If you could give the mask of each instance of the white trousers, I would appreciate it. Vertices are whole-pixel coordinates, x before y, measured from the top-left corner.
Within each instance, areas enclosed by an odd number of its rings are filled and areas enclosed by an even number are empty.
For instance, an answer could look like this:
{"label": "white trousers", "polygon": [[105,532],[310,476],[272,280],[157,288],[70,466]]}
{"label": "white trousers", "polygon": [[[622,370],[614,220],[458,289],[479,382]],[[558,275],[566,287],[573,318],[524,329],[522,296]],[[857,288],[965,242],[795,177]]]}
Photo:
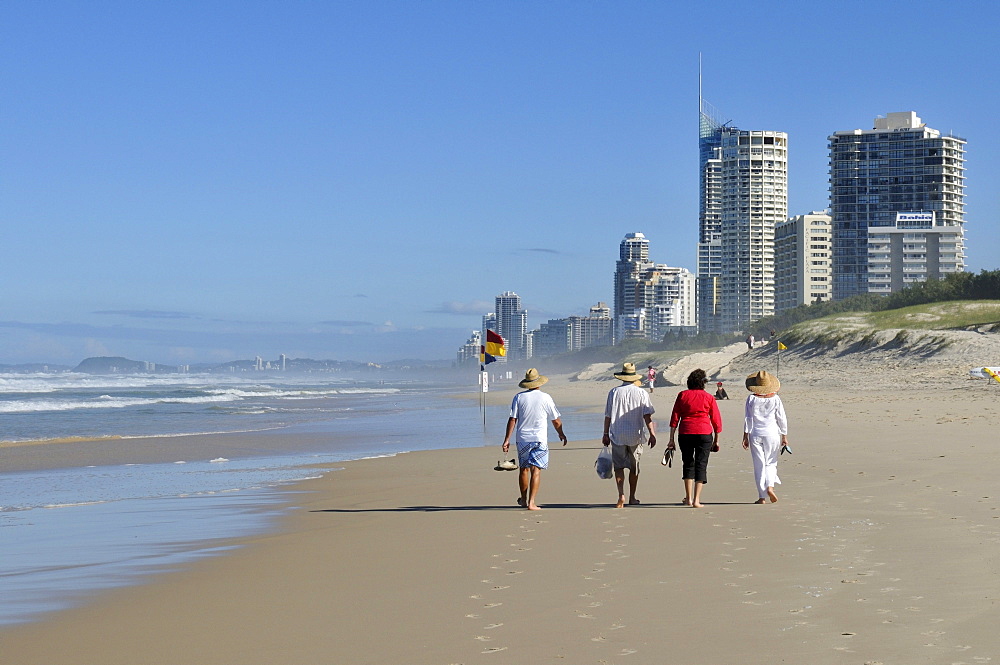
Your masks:
{"label": "white trousers", "polygon": [[759,498],[767,498],[767,488],[771,488],[780,483],[777,472],[777,460],[781,447],[781,438],[780,434],[769,435],[765,434],[750,434],[749,440]]}

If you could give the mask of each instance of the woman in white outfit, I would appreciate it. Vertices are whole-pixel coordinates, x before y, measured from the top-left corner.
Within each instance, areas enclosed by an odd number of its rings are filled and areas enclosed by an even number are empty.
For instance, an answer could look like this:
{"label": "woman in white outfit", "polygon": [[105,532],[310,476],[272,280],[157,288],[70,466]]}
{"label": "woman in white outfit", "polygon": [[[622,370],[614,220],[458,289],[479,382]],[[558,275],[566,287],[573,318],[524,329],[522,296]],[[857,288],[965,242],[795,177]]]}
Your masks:
{"label": "woman in white outfit", "polygon": [[752,393],[748,396],[745,406],[745,423],[743,439],[743,447],[751,452],[759,498],[755,503],[763,505],[768,498],[774,504],[778,499],[773,486],[780,483],[777,472],[777,460],[782,448],[787,445],[787,422],[782,402],[777,393],[780,388],[780,383],[776,377],[763,370],[747,376],[746,387]]}

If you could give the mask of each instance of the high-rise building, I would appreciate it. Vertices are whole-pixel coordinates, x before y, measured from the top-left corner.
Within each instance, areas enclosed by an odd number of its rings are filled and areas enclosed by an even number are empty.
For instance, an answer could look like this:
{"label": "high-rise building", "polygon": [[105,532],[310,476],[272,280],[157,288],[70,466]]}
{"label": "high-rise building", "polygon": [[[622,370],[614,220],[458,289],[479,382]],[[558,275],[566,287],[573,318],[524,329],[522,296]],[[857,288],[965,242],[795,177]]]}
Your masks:
{"label": "high-rise building", "polygon": [[785,132],[740,130],[718,120],[718,114],[700,97],[699,113],[700,196],[698,262],[698,328],[706,332],[730,332],[742,330],[751,322],[772,314],[774,310],[774,227],[787,217],[787,161],[788,138]]}
{"label": "high-rise building", "polygon": [[495,312],[496,332],[504,338],[508,358],[513,360],[529,358],[527,342],[528,329],[527,324],[527,312],[521,306],[521,299],[515,292],[507,291],[495,297]]}
{"label": "high-rise building", "polygon": [[649,242],[641,232],[628,233],[619,245],[619,259],[616,263],[613,310],[615,326],[614,335],[615,343],[629,336],[627,331],[619,327],[618,322],[626,315],[630,315],[635,307],[634,293],[640,271],[649,263]]}
{"label": "high-rise building", "polygon": [[838,131],[829,137],[833,268],[833,298],[838,299],[865,293],[892,293],[912,283],[937,278],[964,270],[964,139],[927,127],[914,112],[898,112],[875,118],[873,130]]}
{"label": "high-rise building", "polygon": [[640,274],[636,291],[636,308],[645,310],[644,337],[659,342],[667,332],[682,330],[686,332],[694,332],[696,328],[696,276],[686,269],[660,264],[649,263]]}
{"label": "high-rise building", "polygon": [[573,339],[572,322],[568,319],[552,319],[545,323],[541,324],[539,328],[531,332],[530,336],[532,340],[532,352],[534,356],[545,357],[566,353],[573,350],[572,345]]}
{"label": "high-rise building", "polygon": [[702,98],[699,90],[699,157],[700,179],[699,202],[699,233],[697,267],[697,289],[698,293],[697,324],[701,332],[721,332],[721,323],[719,318],[721,301],[722,247],[722,235],[721,231],[723,190],[721,147],[723,137],[737,130],[721,120],[717,111]]}
{"label": "high-rise building", "polygon": [[616,343],[630,338],[639,337],[659,341],[667,331],[681,329],[694,331],[696,323],[696,306],[695,301],[696,287],[695,276],[685,269],[655,263],[649,260],[649,242],[642,233],[628,233],[620,244],[620,256],[616,265],[615,282],[614,322]]}
{"label": "high-rise building", "polygon": [[459,348],[456,359],[458,366],[475,363],[479,363],[482,346],[482,337],[480,331],[474,329],[471,333],[469,338],[462,347]]}
{"label": "high-rise building", "polygon": [[813,212],[808,214],[795,216],[778,225],[775,230],[775,313],[801,305],[830,300],[832,296],[831,237],[831,216],[824,212]]}

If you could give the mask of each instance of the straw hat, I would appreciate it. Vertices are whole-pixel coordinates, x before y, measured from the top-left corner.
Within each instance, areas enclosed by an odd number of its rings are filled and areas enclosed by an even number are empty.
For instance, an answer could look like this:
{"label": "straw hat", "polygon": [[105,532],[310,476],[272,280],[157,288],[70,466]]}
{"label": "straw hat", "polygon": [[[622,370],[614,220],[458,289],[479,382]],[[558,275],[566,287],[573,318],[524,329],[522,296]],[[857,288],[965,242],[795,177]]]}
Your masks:
{"label": "straw hat", "polygon": [[763,370],[762,370],[749,375],[746,380],[746,386],[748,390],[758,395],[764,395],[780,391],[780,383],[777,377]]}
{"label": "straw hat", "polygon": [[641,376],[636,373],[636,369],[634,363],[627,362],[623,364],[621,372],[613,374],[613,376],[621,381],[633,383],[641,380]]}
{"label": "straw hat", "polygon": [[538,373],[537,369],[533,368],[527,369],[527,371],[523,380],[518,384],[521,388],[530,389],[539,387],[547,382],[548,378]]}

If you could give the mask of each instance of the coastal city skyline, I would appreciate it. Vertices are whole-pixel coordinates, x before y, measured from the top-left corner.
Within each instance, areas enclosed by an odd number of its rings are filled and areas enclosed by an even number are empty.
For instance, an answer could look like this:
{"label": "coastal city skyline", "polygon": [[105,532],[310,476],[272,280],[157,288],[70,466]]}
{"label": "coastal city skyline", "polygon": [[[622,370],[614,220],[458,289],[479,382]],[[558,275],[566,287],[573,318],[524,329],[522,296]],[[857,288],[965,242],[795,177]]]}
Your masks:
{"label": "coastal city skyline", "polygon": [[[989,184],[1000,175],[998,136],[989,123],[998,93],[978,80],[1000,68],[986,28],[1000,12],[991,6],[857,4],[857,23],[831,43],[823,36],[850,15],[849,6],[789,9],[781,3],[756,5],[747,25],[772,36],[755,47],[754,63],[782,63],[767,87],[734,73],[747,55],[696,10],[629,2],[608,6],[561,4],[503,6],[430,3],[412,6],[375,2],[362,5],[292,5],[275,14],[266,4],[180,6],[9,4],[0,9],[0,47],[10,95],[2,115],[4,160],[0,191],[5,261],[0,363],[75,363],[86,356],[113,355],[177,365],[279,355],[383,362],[399,358],[447,359],[493,307],[490,298],[507,290],[521,295],[531,330],[549,319],[586,315],[597,302],[612,302],[613,249],[627,233],[642,231],[654,242],[656,262],[696,271],[699,202],[696,111],[700,52],[705,96],[739,127],[788,134],[788,216],[829,208],[829,136],[854,129],[870,130],[872,117],[913,110],[932,128],[967,139],[965,266],[970,271],[996,268],[998,194]],[[713,8],[723,15],[746,6],[722,2]]]}

